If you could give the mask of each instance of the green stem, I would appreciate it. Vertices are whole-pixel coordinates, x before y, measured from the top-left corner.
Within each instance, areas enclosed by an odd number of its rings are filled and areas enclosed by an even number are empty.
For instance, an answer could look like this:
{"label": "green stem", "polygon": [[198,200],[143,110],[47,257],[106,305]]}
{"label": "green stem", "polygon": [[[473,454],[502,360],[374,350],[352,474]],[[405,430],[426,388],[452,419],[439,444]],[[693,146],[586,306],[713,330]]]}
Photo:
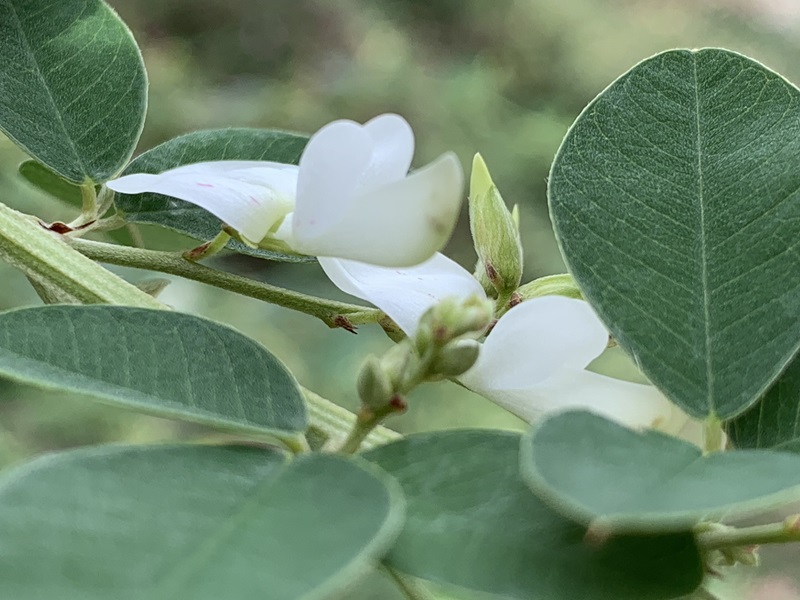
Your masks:
{"label": "green stem", "polygon": [[93,183],[89,182],[80,186],[82,199],[82,208],[80,220],[84,223],[88,223],[97,219],[98,213],[97,196],[95,187]]}
{"label": "green stem", "polygon": [[104,263],[150,270],[175,275],[231,291],[317,317],[331,327],[341,327],[353,330],[355,325],[379,322],[384,314],[377,309],[324,299],[259,282],[237,275],[213,269],[187,260],[177,253],[149,250],[115,245],[75,238],[65,238],[73,248],[88,258]]}
{"label": "green stem", "polygon": [[[352,430],[357,422],[357,416],[348,410],[332,402],[305,388],[301,388],[305,397],[311,428],[321,432],[328,438],[327,448],[339,446]],[[384,427],[378,426],[368,433],[362,442],[365,448],[370,448],[385,444],[400,438],[400,434]]]}
{"label": "green stem", "polygon": [[222,250],[231,238],[231,236],[226,230],[221,230],[214,239],[199,246],[183,253],[183,257],[188,260],[197,261],[213,256]]}
{"label": "green stem", "polygon": [[712,414],[708,416],[704,422],[704,453],[706,454],[714,452],[718,452],[724,450],[724,437],[722,423],[719,418]]}
{"label": "green stem", "polygon": [[117,304],[150,308],[167,308],[137,288],[74,250],[64,243],[65,238],[46,230],[36,218],[17,212],[0,202],[0,259],[19,269],[31,279],[44,286],[57,295],[59,301],[86,304]]}
{"label": "green stem", "polygon": [[383,565],[383,569],[393,581],[408,600],[433,600],[433,597],[423,585],[415,580],[400,573],[391,567]]}
{"label": "green stem", "polygon": [[697,537],[699,545],[706,550],[716,550],[735,547],[751,546],[767,544],[779,544],[800,542],[800,515],[796,515],[786,519],[782,522],[743,528],[730,528],[700,532]]}

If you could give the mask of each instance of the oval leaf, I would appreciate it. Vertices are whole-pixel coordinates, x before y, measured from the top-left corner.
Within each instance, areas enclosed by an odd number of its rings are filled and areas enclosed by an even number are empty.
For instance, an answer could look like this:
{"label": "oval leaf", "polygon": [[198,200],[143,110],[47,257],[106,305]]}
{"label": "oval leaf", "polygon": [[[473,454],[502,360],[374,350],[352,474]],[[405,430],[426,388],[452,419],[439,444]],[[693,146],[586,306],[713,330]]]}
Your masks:
{"label": "oval leaf", "polygon": [[285,600],[327,598],[349,584],[383,554],[402,524],[403,501],[393,481],[371,465],[326,455],[309,455],[286,464],[279,453],[244,448],[189,447],[117,447],[82,450],[41,459],[8,473],[0,488],[0,597],[21,600],[56,598],[60,600],[149,600],[157,598]]}
{"label": "oval leaf", "polygon": [[306,415],[303,397],[294,378],[280,362],[259,344],[228,327],[190,315],[167,311],[114,306],[47,306],[0,313],[0,375],[45,388],[77,392],[105,402],[160,416],[181,419],[254,434],[267,434],[295,440],[306,428]]}
{"label": "oval leaf", "polygon": [[703,456],[699,448],[687,442],[654,431],[636,432],[588,412],[565,412],[544,420],[526,439],[522,448],[522,473],[534,492],[560,512],[587,525],[596,522],[615,531],[629,532],[670,531],[686,530],[705,520],[744,515],[773,508],[800,498],[800,455],[763,450],[719,452]]}
{"label": "oval leaf", "polygon": [[[144,173],[156,174],[179,166],[200,162],[226,160],[259,160],[290,164],[297,164],[308,140],[306,136],[281,131],[243,128],[198,131],[174,138],[138,156],[125,170],[123,174]],[[163,195],[149,193],[127,195],[116,193],[116,204],[128,222],[156,224],[176,231],[205,242],[212,239],[220,232],[221,221],[203,209],[190,203]],[[228,248],[240,253],[283,262],[311,262],[313,258],[252,248],[232,239],[228,244]]]}
{"label": "oval leaf", "polygon": [[796,358],[762,399],[751,409],[738,417],[729,424],[728,432],[735,445],[742,448],[769,448],[785,451],[800,452],[800,358]]}
{"label": "oval leaf", "polygon": [[3,65],[0,75],[0,129],[29,154],[69,181],[82,183],[88,180],[100,183],[109,179],[119,172],[131,157],[143,126],[147,101],[147,80],[140,52],[128,28],[102,0],[75,0],[56,2],[49,0],[1,0],[0,5],[0,59]]}
{"label": "oval leaf", "polygon": [[536,498],[522,482],[518,469],[520,436],[511,432],[487,431],[449,431],[411,436],[365,453],[364,457],[379,464],[399,481],[408,500],[406,525],[386,560],[391,566],[415,576],[468,589],[523,600],[532,598],[563,599],[629,600],[671,599],[693,591],[702,581],[702,565],[691,533],[656,536],[616,536],[599,545],[588,542],[585,528],[558,515]]}
{"label": "oval leaf", "polygon": [[568,266],[584,292],[621,346],[627,350],[648,377],[669,397],[695,418],[713,414],[727,420],[756,402],[796,353],[800,339],[800,269],[796,268],[795,247],[800,236],[800,142],[800,91],[774,72],[745,57],[723,50],[669,51],[642,62],[610,86],[584,110],[564,140],[549,176],[549,198],[553,222]]}

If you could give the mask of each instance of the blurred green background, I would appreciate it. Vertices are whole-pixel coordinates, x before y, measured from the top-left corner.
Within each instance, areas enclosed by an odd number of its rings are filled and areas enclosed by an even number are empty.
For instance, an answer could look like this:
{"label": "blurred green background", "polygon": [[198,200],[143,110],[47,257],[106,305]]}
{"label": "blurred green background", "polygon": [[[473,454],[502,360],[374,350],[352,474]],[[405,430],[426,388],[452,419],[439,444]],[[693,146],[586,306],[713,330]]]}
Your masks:
{"label": "blurred green background", "polygon": [[[748,54],[800,83],[800,2],[793,0],[335,0],[110,0],[141,44],[150,78],[150,106],[140,150],[191,130],[225,126],[271,127],[309,132],[338,117],[365,121],[382,112],[399,112],[412,123],[418,143],[415,163],[420,166],[446,150],[455,150],[467,168],[475,151],[482,152],[507,202],[521,205],[527,279],[563,270],[547,216],[545,194],[548,167],[564,133],[585,104],[633,64],[659,51],[675,47],[722,46]],[[363,327],[356,337],[342,330],[330,330],[312,318],[188,282],[175,281],[161,297],[176,308],[228,322],[266,345],[294,371],[302,384],[346,406],[354,406],[353,379],[360,362],[369,352],[382,352],[390,343],[377,327]],[[42,452],[92,443],[200,437],[208,433],[198,428],[135,415],[53,393],[44,394],[0,380],[0,466],[10,465]],[[428,386],[412,395],[410,412],[389,424],[404,431],[463,426],[521,427],[514,418],[456,386],[442,383]],[[24,155],[0,135],[0,201],[48,220],[71,220],[74,210],[31,189],[15,172]],[[232,255],[215,258],[216,266],[282,285],[340,298],[315,265],[281,265]],[[39,303],[24,277],[0,264],[0,310]],[[764,582],[741,587],[735,596],[781,600],[800,597],[790,580],[765,591]],[[447,253],[469,268],[474,260],[466,219],[462,221]],[[144,229],[146,245],[156,248],[190,248],[192,242],[162,231]],[[768,561],[790,573],[800,554],[788,548]],[[119,271],[134,281],[148,277],[146,273]],[[622,356],[611,356],[611,365],[624,363]],[[371,598],[391,597],[371,590]]]}

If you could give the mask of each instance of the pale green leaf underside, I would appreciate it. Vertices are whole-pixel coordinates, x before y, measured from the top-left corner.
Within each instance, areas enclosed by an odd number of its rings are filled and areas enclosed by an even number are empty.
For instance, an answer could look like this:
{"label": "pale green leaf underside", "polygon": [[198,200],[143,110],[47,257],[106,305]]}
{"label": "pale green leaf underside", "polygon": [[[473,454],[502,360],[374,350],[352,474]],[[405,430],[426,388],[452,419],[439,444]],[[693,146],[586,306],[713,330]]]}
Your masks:
{"label": "pale green leaf underside", "polygon": [[791,359],[800,344],[800,271],[797,267],[800,232],[800,91],[783,78],[746,57],[720,49],[668,51],[642,62],[610,86],[586,108],[567,135],[553,165],[548,187],[552,218],[567,263],[586,296],[622,346],[659,388],[690,414],[700,417],[713,413],[726,420],[745,410],[763,393]]}
{"label": "pale green leaf underside", "polygon": [[729,424],[729,435],[736,446],[744,448],[771,448],[784,451],[800,452],[800,359],[796,358],[760,401],[748,411]]}
{"label": "pale green leaf underside", "polygon": [[295,438],[306,429],[306,414],[303,398],[295,380],[282,364],[259,344],[228,327],[200,318],[176,312],[113,306],[48,306],[0,313],[0,375],[41,387],[80,393],[108,403],[161,416],[181,419],[254,434],[271,434]]}
{"label": "pale green leaf underside", "polygon": [[377,463],[399,481],[408,502],[406,525],[387,559],[391,566],[421,578],[509,598],[563,600],[590,598],[597,600],[640,600],[671,599],[696,589],[702,578],[700,559],[691,534],[681,533],[657,536],[615,536],[602,545],[587,545],[585,528],[558,515],[532,494],[518,475],[520,435],[508,432],[472,430],[431,433],[411,436],[367,452],[364,457]]}
{"label": "pale green leaf underside", "polygon": [[566,412],[545,420],[525,439],[522,449],[522,474],[534,491],[561,513],[586,524],[600,522],[616,531],[628,532],[669,531],[687,530],[702,521],[762,512],[800,498],[800,455],[763,450],[718,452],[703,456],[699,448],[687,442],[653,431],[635,432],[589,412]]}
{"label": "pale green leaf underside", "polygon": [[89,180],[100,183],[109,179],[122,170],[132,154],[139,137],[145,116],[147,100],[147,79],[139,50],[129,30],[111,9],[101,0],[0,0],[0,129],[32,156],[68,180],[79,183]]}
{"label": "pale green leaf underside", "polygon": [[[199,131],[174,138],[140,155],[125,169],[124,174],[141,173],[159,173],[179,166],[200,162],[224,160],[244,160],[267,161],[296,165],[308,140],[306,136],[275,130],[236,128],[223,129]],[[145,193],[132,195],[116,194],[116,204],[128,222],[160,225],[203,241],[211,240],[220,232],[221,221],[201,208],[185,201],[158,194]],[[240,253],[285,262],[309,262],[312,258],[252,248],[232,239],[227,247]]]}
{"label": "pale green leaf underside", "polygon": [[74,207],[81,208],[83,200],[82,196],[81,187],[64,179],[57,174],[41,164],[33,160],[27,160],[19,165],[18,171],[21,176],[31,184],[40,190],[57,198]]}
{"label": "pale green leaf underside", "polygon": [[27,600],[50,598],[62,600],[262,600],[306,600],[328,598],[359,575],[386,550],[402,524],[403,501],[393,481],[371,465],[326,455],[305,456],[286,464],[281,454],[251,448],[175,446],[171,447],[111,447],[82,450],[40,459],[8,473],[0,486],[0,597]]}

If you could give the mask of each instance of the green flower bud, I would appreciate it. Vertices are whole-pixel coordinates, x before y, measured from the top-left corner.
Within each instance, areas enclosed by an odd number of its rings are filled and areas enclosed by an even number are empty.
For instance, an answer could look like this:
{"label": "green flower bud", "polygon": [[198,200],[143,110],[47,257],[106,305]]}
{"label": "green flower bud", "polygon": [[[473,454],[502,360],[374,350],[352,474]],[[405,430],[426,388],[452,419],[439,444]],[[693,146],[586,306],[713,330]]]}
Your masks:
{"label": "green flower bud", "polygon": [[516,292],[520,301],[529,300],[535,298],[552,295],[558,295],[576,299],[584,299],[581,292],[573,278],[570,274],[558,274],[539,278],[520,287]]}
{"label": "green flower bud", "polygon": [[470,185],[469,206],[470,226],[479,264],[499,296],[507,296],[516,290],[521,280],[523,267],[523,253],[518,230],[518,221],[507,208],[480,154],[476,154],[473,163]]}
{"label": "green flower bud", "polygon": [[472,367],[478,358],[481,344],[474,340],[462,339],[464,340],[457,340],[446,345],[441,349],[431,365],[430,376],[452,377],[461,375]]}
{"label": "green flower bud", "polygon": [[429,309],[421,318],[419,327],[414,341],[418,352],[422,355],[431,344],[440,347],[461,336],[469,334],[476,336],[481,335],[491,321],[494,315],[494,305],[492,301],[476,296],[472,296],[463,301],[457,298],[447,298]]}
{"label": "green flower bud", "polygon": [[363,405],[373,409],[377,409],[385,407],[390,401],[394,393],[392,384],[379,359],[374,356],[368,356],[362,366],[357,379],[357,391]]}

